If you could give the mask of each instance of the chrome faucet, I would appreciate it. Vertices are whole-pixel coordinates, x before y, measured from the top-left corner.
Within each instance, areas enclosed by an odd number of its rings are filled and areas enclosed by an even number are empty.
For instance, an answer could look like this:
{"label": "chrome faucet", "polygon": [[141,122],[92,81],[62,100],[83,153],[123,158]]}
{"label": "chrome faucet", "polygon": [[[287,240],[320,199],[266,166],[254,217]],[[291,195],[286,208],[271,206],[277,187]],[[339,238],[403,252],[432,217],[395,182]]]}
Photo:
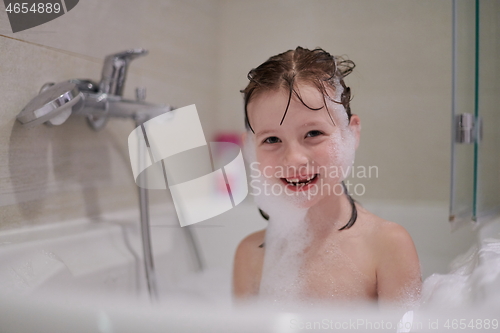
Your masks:
{"label": "chrome faucet", "polygon": [[86,116],[89,125],[95,130],[103,129],[110,117],[132,118],[139,125],[151,118],[172,110],[171,106],[151,104],[144,101],[145,90],[138,90],[136,100],[128,100],[123,98],[123,94],[128,67],[131,61],[141,56],[147,55],[148,51],[138,48],[106,56],[103,67],[101,80],[99,84],[90,80],[74,79],[56,84],[47,82],[41,89],[39,95],[32,99],[24,109],[18,114],[17,118],[24,126],[31,127],[43,123],[50,125],[61,125],[72,115]]}
{"label": "chrome faucet", "polygon": [[[122,97],[129,63],[135,58],[146,55],[147,51],[143,49],[132,49],[126,51],[106,56],[103,67],[101,80],[99,84],[90,80],[74,79],[55,84],[51,83],[44,84],[39,92],[17,116],[17,120],[27,127],[31,127],[44,123],[50,126],[63,124],[72,115],[85,116],[89,125],[95,130],[103,129],[110,117],[132,118],[137,126],[141,126],[146,121],[159,115],[174,109],[167,105],[158,105],[145,102],[145,90],[140,88],[136,89],[136,100],[127,100]],[[148,194],[145,188],[139,187],[139,203],[145,271],[149,294],[152,300],[157,300],[158,298],[151,245],[148,204]],[[197,244],[190,228],[183,228],[194,251],[200,269],[204,268]]]}

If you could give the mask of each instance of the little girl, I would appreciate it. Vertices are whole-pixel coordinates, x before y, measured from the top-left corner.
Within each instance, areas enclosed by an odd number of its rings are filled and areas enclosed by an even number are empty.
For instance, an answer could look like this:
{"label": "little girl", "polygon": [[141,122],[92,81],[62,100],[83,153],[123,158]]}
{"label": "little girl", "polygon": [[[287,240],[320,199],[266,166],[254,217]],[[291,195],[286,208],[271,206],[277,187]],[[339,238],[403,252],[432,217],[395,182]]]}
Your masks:
{"label": "little girl", "polygon": [[235,254],[233,277],[233,294],[238,299],[247,299],[256,296],[269,298],[274,301],[319,301],[371,300],[383,304],[407,305],[417,300],[421,286],[420,265],[412,239],[404,228],[374,215],[355,202],[348,193],[343,181],[352,166],[360,135],[360,119],[350,111],[350,90],[342,79],[354,69],[354,62],[336,57],[321,49],[310,50],[299,47],[272,57],[248,73],[249,85],[242,91],[244,95],[246,131],[243,135],[244,149],[253,174],[250,186],[263,216],[269,219],[269,228],[251,234],[241,241]]}

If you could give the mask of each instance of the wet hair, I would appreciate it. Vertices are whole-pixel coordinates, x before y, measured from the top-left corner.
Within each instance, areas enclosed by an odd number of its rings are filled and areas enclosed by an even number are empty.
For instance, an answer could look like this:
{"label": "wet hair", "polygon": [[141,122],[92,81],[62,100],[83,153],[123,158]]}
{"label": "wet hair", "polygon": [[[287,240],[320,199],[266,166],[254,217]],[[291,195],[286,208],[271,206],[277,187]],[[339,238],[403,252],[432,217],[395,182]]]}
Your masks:
{"label": "wet hair", "polygon": [[[296,83],[303,83],[315,86],[323,95],[324,106],[333,123],[335,123],[328,109],[326,98],[345,107],[349,122],[351,118],[351,111],[350,107],[351,95],[350,88],[345,85],[344,78],[352,72],[355,66],[353,61],[338,56],[334,56],[320,48],[310,50],[299,46],[294,50],[289,50],[285,52],[271,57],[257,68],[253,68],[247,75],[249,82],[245,89],[241,90],[244,100],[245,123],[246,129],[254,132],[248,117],[248,105],[252,98],[263,92],[284,89],[288,91],[288,102],[280,123],[282,124],[287,113],[293,93],[302,104],[311,110],[319,111],[324,107],[312,108],[305,103],[296,89]],[[349,194],[344,182],[341,182],[352,209],[351,216],[347,224],[338,230],[348,229],[354,224],[357,218],[357,211],[354,199]],[[336,101],[328,92],[328,88],[332,89],[338,96],[337,90],[342,88],[340,100]],[[262,217],[268,220],[270,216],[259,209]]]}
{"label": "wet hair", "polygon": [[[343,59],[342,57],[334,56],[319,47],[313,50],[306,49],[299,46],[294,50],[290,50],[272,57],[256,68],[250,70],[247,77],[250,81],[245,89],[239,91],[244,95],[244,101],[245,123],[246,128],[254,132],[249,120],[247,107],[252,98],[262,92],[283,89],[288,90],[288,101],[280,125],[282,124],[288,110],[293,93],[304,106],[312,110],[319,110],[324,107],[312,108],[305,103],[296,89],[297,82],[310,84],[314,86],[322,93],[325,107],[333,123],[334,122],[332,117],[328,111],[328,107],[326,101],[327,98],[336,103],[343,105],[350,121],[351,115],[350,105],[351,95],[350,88],[347,87],[343,79],[352,72],[355,66],[354,61]],[[333,96],[329,95],[327,88],[331,88],[335,92],[342,87],[342,92],[339,101],[334,100]]]}

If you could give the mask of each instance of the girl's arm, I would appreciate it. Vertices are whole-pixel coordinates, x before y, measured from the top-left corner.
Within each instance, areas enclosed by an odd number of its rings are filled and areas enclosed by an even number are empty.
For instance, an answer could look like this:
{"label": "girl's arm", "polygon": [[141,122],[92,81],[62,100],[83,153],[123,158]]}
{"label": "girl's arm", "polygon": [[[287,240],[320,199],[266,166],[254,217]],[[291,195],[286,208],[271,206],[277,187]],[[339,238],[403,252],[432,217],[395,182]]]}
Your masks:
{"label": "girl's arm", "polygon": [[379,303],[382,306],[394,306],[406,308],[412,308],[418,301],[420,296],[422,280],[421,278],[420,265],[417,253],[411,237],[403,227],[394,223],[390,223],[384,227],[380,234],[378,253],[377,278],[377,288]]}

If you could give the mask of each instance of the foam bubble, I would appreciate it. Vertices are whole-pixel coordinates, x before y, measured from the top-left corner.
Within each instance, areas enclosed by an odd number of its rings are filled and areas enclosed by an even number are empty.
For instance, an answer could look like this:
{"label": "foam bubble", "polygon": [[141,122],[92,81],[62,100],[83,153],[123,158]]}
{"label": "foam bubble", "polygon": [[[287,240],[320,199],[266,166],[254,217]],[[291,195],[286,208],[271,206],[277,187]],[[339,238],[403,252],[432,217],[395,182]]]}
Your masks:
{"label": "foam bubble", "polygon": [[[263,298],[271,299],[275,302],[289,302],[295,300],[299,297],[302,282],[299,275],[300,270],[303,265],[303,253],[311,238],[311,234],[308,230],[308,226],[306,222],[307,208],[301,208],[294,199],[289,199],[297,196],[289,196],[285,194],[278,195],[272,191],[266,191],[265,187],[270,185],[268,180],[264,176],[253,171],[251,175],[253,182],[252,191],[255,201],[259,208],[266,212],[270,217],[265,239],[265,252],[262,277],[260,285],[259,295]],[[249,163],[256,162],[254,135],[248,132],[243,154]]]}
{"label": "foam bubble", "polygon": [[332,134],[329,151],[330,155],[331,165],[338,168],[340,177],[338,181],[342,181],[350,174],[353,163],[354,163],[356,146],[356,139],[354,134],[349,126],[349,122],[345,108],[341,105],[337,104],[333,104],[333,107],[330,107],[332,113],[338,127],[336,132]]}

